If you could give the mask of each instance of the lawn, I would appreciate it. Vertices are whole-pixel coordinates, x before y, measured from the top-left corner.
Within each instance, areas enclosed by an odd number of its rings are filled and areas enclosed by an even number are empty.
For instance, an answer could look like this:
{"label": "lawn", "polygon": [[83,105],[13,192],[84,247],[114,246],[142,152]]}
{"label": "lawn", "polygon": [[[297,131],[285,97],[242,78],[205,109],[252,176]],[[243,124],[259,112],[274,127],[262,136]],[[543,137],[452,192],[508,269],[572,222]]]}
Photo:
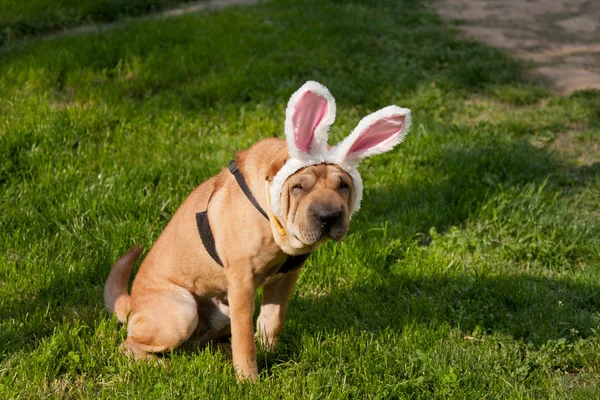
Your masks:
{"label": "lawn", "polygon": [[[27,41],[0,52],[0,398],[311,398],[354,399],[599,398],[600,369],[600,92],[587,91],[560,98],[523,75],[523,65],[484,45],[459,39],[423,1],[372,0],[352,1],[280,0],[208,14],[196,14],[156,21],[131,21],[108,32],[44,41]],[[309,78],[326,84],[336,98],[339,110],[332,132],[335,140],[347,135],[363,115],[392,103],[413,109],[413,127],[405,142],[392,152],[365,161],[361,166],[366,195],[345,241],[326,245],[309,259],[293,296],[281,346],[273,353],[260,352],[261,384],[236,384],[230,360],[217,350],[177,351],[165,356],[162,364],[130,362],[117,351],[126,331],[102,308],[102,286],[114,261],[134,243],[152,244],[186,195],[204,180],[218,172],[237,151],[265,137],[282,136],[285,105],[291,93]]]}

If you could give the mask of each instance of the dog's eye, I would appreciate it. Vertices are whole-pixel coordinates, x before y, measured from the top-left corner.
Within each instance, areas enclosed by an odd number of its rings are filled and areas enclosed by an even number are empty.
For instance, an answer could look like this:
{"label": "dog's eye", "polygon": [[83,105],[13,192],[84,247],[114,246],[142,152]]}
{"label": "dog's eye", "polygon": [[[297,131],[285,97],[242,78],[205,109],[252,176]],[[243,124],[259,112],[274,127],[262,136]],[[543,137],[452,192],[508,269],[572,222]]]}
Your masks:
{"label": "dog's eye", "polygon": [[296,194],[300,193],[303,189],[302,184],[300,183],[298,183],[292,186],[292,192]]}
{"label": "dog's eye", "polygon": [[339,189],[342,191],[346,192],[347,191],[351,188],[350,187],[348,183],[344,181],[340,181]]}

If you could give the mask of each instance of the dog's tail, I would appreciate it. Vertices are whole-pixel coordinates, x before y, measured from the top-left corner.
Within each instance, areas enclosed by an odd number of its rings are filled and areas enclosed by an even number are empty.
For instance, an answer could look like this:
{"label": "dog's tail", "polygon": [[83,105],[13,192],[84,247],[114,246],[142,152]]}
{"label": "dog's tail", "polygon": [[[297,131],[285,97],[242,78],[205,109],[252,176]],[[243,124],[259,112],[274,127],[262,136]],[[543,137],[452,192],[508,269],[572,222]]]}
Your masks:
{"label": "dog's tail", "polygon": [[115,314],[120,322],[124,323],[130,311],[130,297],[128,293],[128,281],[136,261],[143,250],[142,246],[137,245],[133,247],[115,263],[106,281],[104,291],[104,299],[105,305],[108,311]]}

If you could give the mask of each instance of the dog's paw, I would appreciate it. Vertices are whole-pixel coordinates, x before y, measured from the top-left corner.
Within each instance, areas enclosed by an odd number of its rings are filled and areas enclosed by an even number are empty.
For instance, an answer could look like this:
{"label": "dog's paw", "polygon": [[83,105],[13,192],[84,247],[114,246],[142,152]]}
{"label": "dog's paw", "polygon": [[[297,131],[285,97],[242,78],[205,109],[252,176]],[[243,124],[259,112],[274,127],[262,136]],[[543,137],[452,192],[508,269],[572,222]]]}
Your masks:
{"label": "dog's paw", "polygon": [[240,368],[236,368],[236,376],[238,380],[238,381],[256,383],[258,380],[258,372],[257,368],[252,368],[247,370],[243,370]]}

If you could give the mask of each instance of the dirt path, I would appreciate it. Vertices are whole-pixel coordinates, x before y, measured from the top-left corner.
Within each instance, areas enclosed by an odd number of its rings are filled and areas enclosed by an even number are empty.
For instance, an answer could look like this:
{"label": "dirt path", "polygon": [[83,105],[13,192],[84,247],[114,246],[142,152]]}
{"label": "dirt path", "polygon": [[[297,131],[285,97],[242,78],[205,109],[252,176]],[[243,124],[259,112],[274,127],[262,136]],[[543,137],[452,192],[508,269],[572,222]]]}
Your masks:
{"label": "dirt path", "polygon": [[461,30],[469,37],[507,51],[516,57],[535,62],[533,72],[545,78],[562,94],[568,94],[574,91],[589,88],[600,89],[600,1],[594,0],[434,0],[434,5],[444,20],[462,20]]}

